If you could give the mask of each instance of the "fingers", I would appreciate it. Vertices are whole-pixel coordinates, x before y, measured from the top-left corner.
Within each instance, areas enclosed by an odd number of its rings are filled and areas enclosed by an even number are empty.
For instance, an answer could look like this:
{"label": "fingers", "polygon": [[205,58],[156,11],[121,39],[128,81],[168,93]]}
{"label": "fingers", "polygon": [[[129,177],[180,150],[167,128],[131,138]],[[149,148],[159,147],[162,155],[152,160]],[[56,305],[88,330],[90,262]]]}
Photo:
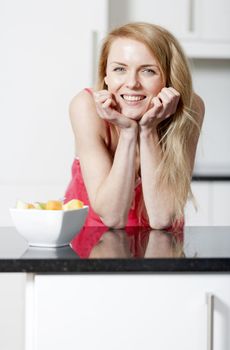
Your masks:
{"label": "fingers", "polygon": [[109,98],[104,101],[106,102],[103,102],[101,106],[102,106],[103,109],[106,109],[113,106],[114,104],[113,100],[110,98]]}
{"label": "fingers", "polygon": [[114,100],[112,95],[109,91],[105,90],[102,90],[94,93],[94,98],[96,103],[101,105],[102,108],[114,107],[116,106],[116,102]]}
{"label": "fingers", "polygon": [[97,112],[100,117],[107,120],[113,120],[114,116],[115,109],[113,107],[117,106],[116,105],[115,101],[113,99],[112,94],[108,91],[106,90],[102,90],[94,93],[94,98]]}
{"label": "fingers", "polygon": [[161,100],[157,97],[155,97],[157,96],[153,97],[152,102],[152,108],[144,114],[149,118],[152,118],[157,117],[155,118],[160,118],[162,113],[163,108],[163,104]]}
{"label": "fingers", "polygon": [[124,116],[119,112],[119,107],[116,103],[112,94],[107,90],[102,90],[94,93],[94,98],[97,112],[100,117],[121,128],[129,128],[135,125],[136,127],[136,122],[135,122]]}
{"label": "fingers", "polygon": [[158,98],[160,97],[154,97],[152,100],[153,107],[153,111],[156,115],[158,118],[158,115],[162,112],[163,106],[162,101]]}
{"label": "fingers", "polygon": [[153,97],[152,101],[151,102],[152,106],[143,116],[140,120],[139,125],[144,126],[151,126],[152,122],[153,123],[155,124],[154,120],[158,119],[158,115],[159,117],[163,108],[163,106],[162,101],[157,97]]}
{"label": "fingers", "polygon": [[141,120],[139,124],[143,126],[144,125],[150,125],[152,124],[157,125],[160,121],[169,117],[175,113],[177,108],[180,97],[180,95],[178,91],[171,87],[167,88],[164,88],[160,91],[158,95],[152,98],[151,105],[150,109],[145,113]]}
{"label": "fingers", "polygon": [[157,96],[161,101],[163,105],[163,110],[158,117],[162,117],[167,118],[176,112],[177,107],[180,97],[180,95],[178,91],[171,87],[167,88],[163,88]]}

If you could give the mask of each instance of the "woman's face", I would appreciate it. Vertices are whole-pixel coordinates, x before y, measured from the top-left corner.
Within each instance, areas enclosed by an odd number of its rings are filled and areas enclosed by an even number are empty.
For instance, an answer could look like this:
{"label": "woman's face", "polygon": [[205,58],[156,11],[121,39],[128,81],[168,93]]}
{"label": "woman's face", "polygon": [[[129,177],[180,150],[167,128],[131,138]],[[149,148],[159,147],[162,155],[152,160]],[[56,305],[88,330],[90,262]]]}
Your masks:
{"label": "woman's face", "polygon": [[120,112],[131,119],[138,120],[142,117],[145,112],[149,109],[152,98],[158,94],[165,85],[160,69],[159,65],[149,49],[142,42],[127,38],[118,38],[112,43],[108,57],[105,80],[109,90],[114,96],[116,101],[120,108]]}

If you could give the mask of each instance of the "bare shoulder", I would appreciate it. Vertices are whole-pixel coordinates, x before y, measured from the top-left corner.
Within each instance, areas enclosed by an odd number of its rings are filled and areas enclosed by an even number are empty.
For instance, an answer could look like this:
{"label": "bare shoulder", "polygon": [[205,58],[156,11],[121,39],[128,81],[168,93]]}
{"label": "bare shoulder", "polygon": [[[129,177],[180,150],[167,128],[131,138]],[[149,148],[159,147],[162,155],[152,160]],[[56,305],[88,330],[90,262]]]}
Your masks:
{"label": "bare shoulder", "polygon": [[83,132],[87,131],[88,132],[92,131],[96,132],[103,132],[104,128],[104,124],[102,119],[98,116],[93,96],[86,91],[82,89],[71,101],[69,107],[69,114],[72,126],[74,133],[82,131]]}
{"label": "bare shoulder", "polygon": [[80,106],[85,108],[93,105],[93,99],[91,95],[87,91],[83,90],[82,90],[75,96],[74,96],[70,103],[70,112],[71,114],[75,112],[76,108],[77,108]]}
{"label": "bare shoulder", "polygon": [[193,95],[193,109],[194,109],[196,113],[195,114],[197,117],[197,121],[200,126],[202,125],[205,113],[205,105],[203,100],[200,96],[195,93]]}

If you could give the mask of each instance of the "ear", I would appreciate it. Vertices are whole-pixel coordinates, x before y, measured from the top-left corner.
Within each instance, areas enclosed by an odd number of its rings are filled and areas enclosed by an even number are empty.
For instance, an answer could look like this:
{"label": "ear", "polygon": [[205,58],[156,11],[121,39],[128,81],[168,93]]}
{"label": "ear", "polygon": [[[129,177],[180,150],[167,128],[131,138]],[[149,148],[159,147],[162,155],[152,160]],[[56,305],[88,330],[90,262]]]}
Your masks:
{"label": "ear", "polygon": [[104,81],[107,86],[108,84],[108,80],[106,75],[104,78]]}

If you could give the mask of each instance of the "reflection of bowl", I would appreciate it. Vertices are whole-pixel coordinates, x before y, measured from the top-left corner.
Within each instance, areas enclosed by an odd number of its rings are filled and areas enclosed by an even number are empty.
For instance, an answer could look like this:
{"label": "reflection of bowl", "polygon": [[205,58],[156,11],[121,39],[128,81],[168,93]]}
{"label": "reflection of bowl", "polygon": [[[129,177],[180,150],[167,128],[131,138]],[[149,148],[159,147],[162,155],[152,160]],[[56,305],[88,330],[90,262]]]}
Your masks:
{"label": "reflection of bowl", "polygon": [[83,208],[74,210],[50,210],[28,209],[21,209],[11,208],[10,211],[12,219],[17,230],[27,241],[30,246],[53,247],[58,247],[68,245],[74,237],[81,229],[85,222],[88,211],[88,206],[84,206]]}

